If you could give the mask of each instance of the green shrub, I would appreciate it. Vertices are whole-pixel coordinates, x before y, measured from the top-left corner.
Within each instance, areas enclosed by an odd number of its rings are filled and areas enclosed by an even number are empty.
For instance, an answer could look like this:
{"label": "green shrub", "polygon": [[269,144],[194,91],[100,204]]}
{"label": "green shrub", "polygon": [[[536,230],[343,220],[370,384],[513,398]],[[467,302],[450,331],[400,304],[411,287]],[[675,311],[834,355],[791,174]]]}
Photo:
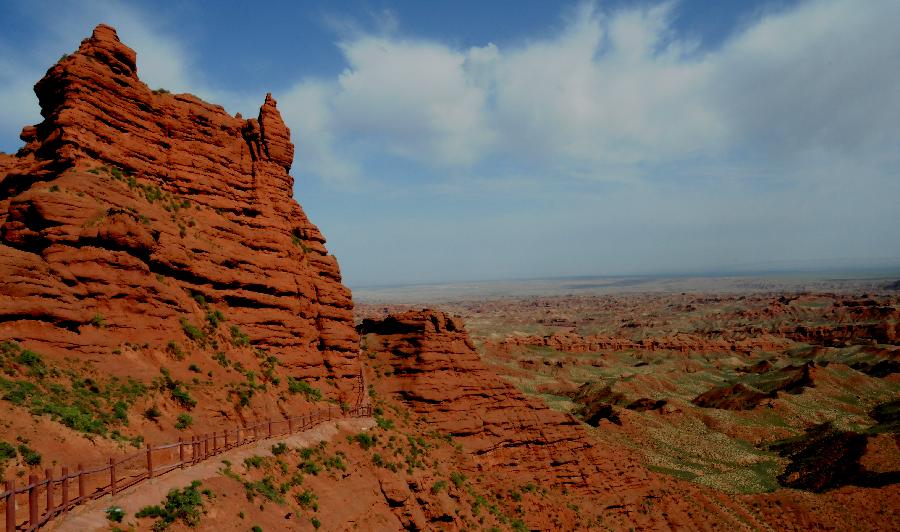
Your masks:
{"label": "green shrub", "polygon": [[41,356],[34,352],[27,349],[22,349],[19,354],[15,357],[14,361],[29,368],[28,375],[40,379],[45,377],[49,371]]}
{"label": "green shrub", "polygon": [[314,401],[318,401],[322,399],[322,395],[321,391],[313,387],[304,381],[295,379],[291,377],[288,377],[288,391],[292,394],[303,394],[307,400]]}
{"label": "green shrub", "polygon": [[251,501],[254,499],[257,494],[271,501],[278,503],[282,503],[285,501],[274,484],[273,478],[267,475],[261,480],[252,482],[248,481],[244,483],[247,499]]}
{"label": "green shrub", "polygon": [[204,509],[202,494],[211,498],[212,494],[208,489],[202,492],[198,489],[201,485],[201,481],[193,481],[190,485],[181,490],[173,489],[168,492],[163,506],[155,505],[142,508],[134,515],[139,518],[155,518],[159,520],[153,526],[153,530],[164,530],[178,519],[190,527],[196,527],[200,522],[201,516]]}
{"label": "green shrub", "polygon": [[191,415],[186,413],[182,413],[178,415],[176,423],[175,428],[179,430],[183,430],[189,427],[193,424],[193,419]]}
{"label": "green shrub", "polygon": [[318,508],[317,495],[311,490],[307,489],[298,494],[295,495],[295,499],[300,506],[305,509],[310,508],[317,512]]}
{"label": "green shrub", "polygon": [[112,506],[105,509],[105,513],[106,517],[109,521],[116,522],[121,522],[126,514],[122,508],[118,506]]}
{"label": "green shrub", "polygon": [[186,318],[182,317],[180,320],[181,327],[186,336],[187,336],[192,340],[202,343],[205,341],[206,335],[202,330],[191,324],[189,322]]}
{"label": "green shrub", "polygon": [[249,336],[242,332],[240,328],[236,325],[232,325],[230,328],[230,332],[232,337],[232,345],[240,347],[250,345]]}
{"label": "green shrub", "polygon": [[109,170],[110,174],[117,180],[121,180],[123,179],[123,175],[122,171],[118,168],[114,167],[110,167]]}
{"label": "green shrub", "polygon": [[281,443],[276,444],[271,447],[271,451],[273,455],[278,456],[283,454],[287,452],[288,450],[287,444],[283,442],[279,442]]}
{"label": "green shrub", "polygon": [[358,442],[361,447],[365,450],[367,450],[374,446],[376,441],[375,437],[370,435],[366,433],[361,433],[352,437],[352,439]]}
{"label": "green shrub", "polygon": [[394,428],[394,421],[377,415],[375,417],[376,423],[378,427],[385,430],[389,430]]}
{"label": "green shrub", "polygon": [[158,200],[162,199],[164,194],[159,186],[155,185],[145,185],[143,188],[144,192],[144,196],[147,201],[151,204]]}
{"label": "green shrub", "polygon": [[254,455],[255,456],[248,457],[244,459],[244,463],[246,467],[251,468],[257,469],[261,468],[264,462],[264,458],[262,456]]}
{"label": "green shrub", "polygon": [[174,360],[184,360],[185,355],[178,343],[171,339],[167,344],[166,350]]}
{"label": "green shrub", "polygon": [[9,359],[28,368],[24,375],[39,379],[37,383],[25,379],[0,377],[0,398],[16,405],[27,408],[30,413],[37,416],[49,414],[52,419],[78,431],[107,436],[109,426],[127,423],[127,410],[138,398],[146,393],[146,386],[132,379],[123,382],[116,378],[111,378],[105,382],[98,382],[91,379],[81,379],[73,372],[68,372],[70,384],[57,381],[47,381],[42,378],[48,375],[59,376],[61,372],[55,368],[48,366],[38,354],[23,349],[14,343],[6,342],[0,345],[0,363],[8,376],[15,377],[23,373],[21,368],[9,365]]}
{"label": "green shrub", "polygon": [[450,478],[454,485],[458,488],[462,488],[466,481],[466,476],[459,472],[451,472]]}
{"label": "green shrub", "polygon": [[181,405],[189,409],[191,409],[197,405],[197,401],[184,389],[180,383],[177,383],[171,390],[171,395],[173,399]]}
{"label": "green shrub", "polygon": [[324,466],[330,471],[332,469],[337,469],[342,471],[346,471],[346,466],[343,461],[341,456],[336,455],[327,459],[323,462]]}
{"label": "green shrub", "polygon": [[25,464],[32,466],[40,465],[42,461],[42,456],[36,451],[32,449],[22,442],[18,447],[19,454],[20,454]]}
{"label": "green shrub", "polygon": [[95,326],[99,328],[104,328],[106,324],[105,323],[105,317],[101,313],[97,313],[91,318],[90,323]]}
{"label": "green shrub", "polygon": [[188,368],[190,372],[191,371],[197,373],[201,373],[201,369],[195,364],[191,363]]}
{"label": "green shrub", "polygon": [[161,411],[154,405],[145,410],[144,417],[151,421],[156,421],[161,415]]}
{"label": "green shrub", "polygon": [[17,454],[15,447],[7,442],[4,441],[0,441],[0,467],[2,467],[2,463],[8,460],[16,458]]}
{"label": "green shrub", "polygon": [[128,404],[122,401],[117,401],[119,402],[114,403],[112,409],[114,417],[125,425],[128,425]]}
{"label": "green shrub", "polygon": [[216,309],[207,311],[206,318],[210,325],[213,330],[217,329],[220,323],[226,320],[225,316],[220,310]]}
{"label": "green shrub", "polygon": [[217,352],[213,355],[213,359],[217,362],[222,366],[227,368],[231,362],[226,356],[223,352]]}
{"label": "green shrub", "polygon": [[434,483],[431,488],[431,493],[435,494],[439,493],[447,487],[447,482],[443,480],[439,480]]}
{"label": "green shrub", "polygon": [[322,470],[316,463],[309,459],[308,459],[298,465],[298,468],[302,470],[304,473],[309,474],[316,476]]}
{"label": "green shrub", "polygon": [[529,532],[531,529],[527,526],[525,524],[522,520],[518,519],[514,519],[510,524],[513,531],[518,532]]}

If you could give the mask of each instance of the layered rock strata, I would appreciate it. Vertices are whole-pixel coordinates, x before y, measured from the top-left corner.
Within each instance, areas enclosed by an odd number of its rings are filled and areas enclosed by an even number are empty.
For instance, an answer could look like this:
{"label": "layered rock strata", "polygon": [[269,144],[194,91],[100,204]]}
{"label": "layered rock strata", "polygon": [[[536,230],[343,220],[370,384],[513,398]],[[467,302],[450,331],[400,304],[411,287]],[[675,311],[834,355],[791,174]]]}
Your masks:
{"label": "layered rock strata", "polygon": [[181,336],[181,320],[201,324],[208,304],[225,312],[228,327],[237,327],[254,346],[275,354],[294,376],[343,378],[356,375],[358,337],[353,327],[351,293],[342,283],[337,261],[325,248],[325,238],[292,197],[294,181],[289,172],[295,151],[274,99],[267,95],[257,118],[245,119],[190,95],[151,89],[137,77],[135,52],[120,42],[113,28],[100,24],[75,52],[60,59],[35,86],[44,121],[21,132],[25,145],[14,157],[0,157],[0,337],[17,339],[46,352],[100,355],[124,344],[158,346]]}
{"label": "layered rock strata", "polygon": [[603,457],[574,417],[548,408],[540,401],[527,397],[514,387],[494,374],[483,365],[461,321],[438,311],[425,310],[407,312],[378,320],[364,320],[359,329],[365,337],[365,348],[375,354],[391,368],[385,371],[391,375],[382,385],[385,390],[408,404],[415,414],[423,417],[441,431],[452,435],[468,453],[474,454],[485,471],[501,472],[504,477],[521,479],[522,483],[534,481],[590,493],[624,494],[628,489],[647,480],[644,470],[625,456],[617,456],[616,475],[610,474],[613,467],[609,457]]}

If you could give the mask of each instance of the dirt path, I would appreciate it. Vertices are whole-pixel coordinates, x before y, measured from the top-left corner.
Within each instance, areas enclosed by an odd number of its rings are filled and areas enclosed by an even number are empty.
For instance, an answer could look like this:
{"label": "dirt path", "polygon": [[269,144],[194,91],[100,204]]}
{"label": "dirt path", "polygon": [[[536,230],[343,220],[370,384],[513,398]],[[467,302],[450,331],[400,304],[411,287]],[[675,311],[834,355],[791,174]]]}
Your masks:
{"label": "dirt path", "polygon": [[356,419],[342,419],[323,423],[307,431],[282,438],[265,439],[247,446],[236,448],[199,463],[183,470],[175,470],[162,476],[138,484],[122,491],[114,496],[107,495],[75,508],[66,514],[48,524],[45,530],[64,531],[79,531],[106,530],[109,524],[105,514],[105,509],[111,506],[120,506],[131,514],[144,506],[156,504],[163,500],[168,492],[174,488],[182,488],[195,480],[201,481],[218,476],[223,460],[229,460],[238,467],[245,458],[256,455],[271,456],[271,446],[276,443],[283,442],[292,447],[303,447],[333,438],[341,430],[360,431],[370,429],[375,423],[372,418],[358,418]]}

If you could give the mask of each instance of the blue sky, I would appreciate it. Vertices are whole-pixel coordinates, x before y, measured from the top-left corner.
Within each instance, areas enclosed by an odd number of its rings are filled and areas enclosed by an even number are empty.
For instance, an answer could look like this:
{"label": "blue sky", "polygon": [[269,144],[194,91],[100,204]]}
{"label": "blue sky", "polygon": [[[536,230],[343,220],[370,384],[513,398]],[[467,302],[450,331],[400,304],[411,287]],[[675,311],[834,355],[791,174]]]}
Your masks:
{"label": "blue sky", "polygon": [[478,2],[282,2],[259,8],[243,2],[182,2],[160,7],[151,2],[94,2],[4,2],[0,8],[0,150],[16,151],[20,127],[40,120],[31,86],[62,53],[73,51],[98,21],[110,23],[138,54],[139,75],[151,86],[193,93],[245,115],[254,115],[267,91],[274,95],[297,144],[295,196],[324,232],[350,286],[553,276],[705,271],[836,261],[877,264],[900,257],[900,80],[900,2],[890,0],[854,1],[578,2],[514,1]]}

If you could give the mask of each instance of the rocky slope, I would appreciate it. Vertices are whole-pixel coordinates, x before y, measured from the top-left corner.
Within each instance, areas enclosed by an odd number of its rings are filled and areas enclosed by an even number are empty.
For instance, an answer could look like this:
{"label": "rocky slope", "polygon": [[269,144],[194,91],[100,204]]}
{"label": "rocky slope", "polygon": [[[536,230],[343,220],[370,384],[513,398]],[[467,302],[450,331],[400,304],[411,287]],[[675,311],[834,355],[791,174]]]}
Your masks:
{"label": "rocky slope", "polygon": [[[572,529],[579,526],[600,529],[715,529],[726,526],[742,529],[832,527],[842,523],[845,510],[866,507],[865,495],[846,487],[813,498],[802,492],[779,491],[771,494],[734,495],[649,471],[640,464],[640,450],[621,445],[606,424],[591,434],[571,416],[547,408],[543,402],[525,395],[487,368],[480,360],[460,320],[438,311],[422,310],[363,320],[359,328],[373,369],[372,382],[379,394],[412,410],[410,417],[452,437],[471,458],[471,464],[461,464],[470,478],[478,478],[488,490],[502,493],[532,482],[555,493],[540,509],[523,502],[523,523],[536,529]],[[900,502],[895,485],[869,491],[869,495],[895,509]],[[894,521],[891,511],[872,514],[870,522],[888,526]],[[633,404],[634,411],[652,410],[658,405],[649,400]],[[616,403],[617,392],[609,392],[610,403]]]}
{"label": "rocky slope", "polygon": [[[190,95],[151,89],[137,77],[135,52],[119,41],[114,28],[100,24],[78,49],[51,67],[35,87],[44,121],[21,131],[24,145],[15,156],[0,156],[0,339],[16,341],[7,351],[15,354],[19,344],[36,353],[51,371],[37,389],[64,386],[91,373],[96,380],[132,378],[150,388],[125,401],[135,410],[153,407],[171,419],[185,406],[165,396],[178,390],[195,395],[197,425],[278,413],[303,406],[286,393],[287,379],[317,379],[336,400],[347,400],[359,371],[351,294],[343,284],[336,259],[328,254],[322,234],[293,198],[292,162],[295,149],[272,96],[266,96],[257,118],[246,119]],[[158,414],[147,420],[131,411],[122,420],[138,433],[160,426]],[[18,405],[41,413],[30,395]],[[5,382],[8,389],[26,378]]]}
{"label": "rocky slope", "polygon": [[515,476],[589,491],[601,489],[600,477],[603,460],[590,460],[595,450],[574,418],[551,410],[538,401],[528,398],[484,367],[461,323],[446,314],[436,311],[411,311],[378,321],[364,320],[359,331],[366,336],[365,348],[376,354],[383,370],[392,376],[383,387],[387,393],[404,401],[414,412],[459,441],[466,451],[479,456],[485,467],[502,470],[504,476]]}

